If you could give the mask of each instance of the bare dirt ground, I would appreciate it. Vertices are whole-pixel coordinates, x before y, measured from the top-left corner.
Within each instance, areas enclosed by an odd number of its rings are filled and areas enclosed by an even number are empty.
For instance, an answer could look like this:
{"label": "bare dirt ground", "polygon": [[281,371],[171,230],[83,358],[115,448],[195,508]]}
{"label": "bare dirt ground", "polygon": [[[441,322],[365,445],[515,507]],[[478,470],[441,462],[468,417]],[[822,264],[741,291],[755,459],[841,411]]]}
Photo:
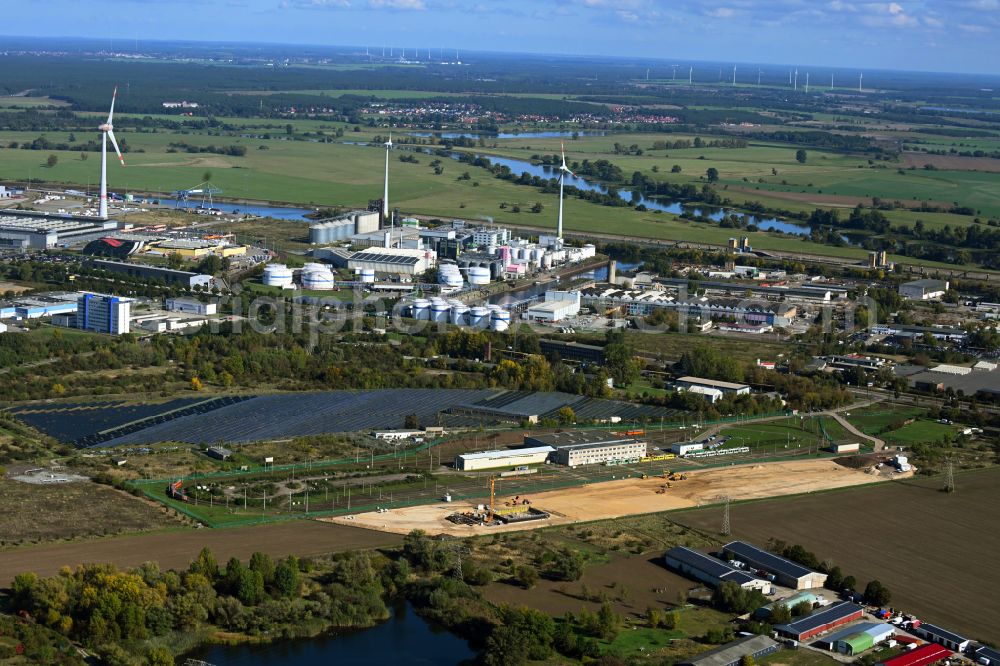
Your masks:
{"label": "bare dirt ground", "polygon": [[927,163],[942,170],[974,171],[1000,173],[1000,160],[984,157],[975,157],[951,155],[934,155],[918,152],[905,152],[900,155],[904,168],[914,167],[921,170]]}
{"label": "bare dirt ground", "polygon": [[234,556],[246,560],[255,551],[265,552],[277,558],[291,554],[307,557],[342,551],[394,545],[401,542],[399,536],[365,530],[304,520],[269,525],[213,530],[206,529],[155,533],[60,544],[41,545],[0,552],[0,586],[8,586],[17,574],[32,571],[41,576],[55,575],[63,565],[73,567],[83,563],[112,563],[121,568],[138,566],[146,561],[157,561],[162,568],[186,568],[204,546],[210,548],[221,563]]}
{"label": "bare dirt ground", "polygon": [[884,479],[859,470],[848,469],[828,459],[733,466],[690,473],[686,481],[676,481],[663,495],[655,492],[666,482],[660,477],[627,479],[540,493],[531,496],[532,505],[551,514],[551,519],[487,528],[457,525],[445,520],[449,514],[471,510],[475,505],[464,502],[419,506],[324,519],[334,522],[404,535],[414,529],[422,529],[430,533],[469,536],[505,531],[516,531],[577,522],[610,519],[631,515],[695,507],[718,503],[725,495],[734,500],[758,499],[784,495],[808,493],[875,482]]}

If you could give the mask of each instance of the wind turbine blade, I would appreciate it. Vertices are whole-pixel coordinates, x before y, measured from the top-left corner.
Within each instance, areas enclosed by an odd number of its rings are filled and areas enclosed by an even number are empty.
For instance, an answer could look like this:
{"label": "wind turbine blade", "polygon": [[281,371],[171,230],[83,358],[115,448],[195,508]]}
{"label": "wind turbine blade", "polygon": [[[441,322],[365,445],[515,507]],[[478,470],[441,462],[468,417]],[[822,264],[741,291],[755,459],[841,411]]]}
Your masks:
{"label": "wind turbine blade", "polygon": [[114,147],[120,161],[123,167],[125,165],[124,160],[118,145],[115,138],[113,131],[108,130],[107,135],[110,139]]}
{"label": "wind turbine blade", "polygon": [[117,94],[117,85],[114,89],[112,101],[107,122],[108,124],[112,123],[113,114],[114,110],[115,102]]}

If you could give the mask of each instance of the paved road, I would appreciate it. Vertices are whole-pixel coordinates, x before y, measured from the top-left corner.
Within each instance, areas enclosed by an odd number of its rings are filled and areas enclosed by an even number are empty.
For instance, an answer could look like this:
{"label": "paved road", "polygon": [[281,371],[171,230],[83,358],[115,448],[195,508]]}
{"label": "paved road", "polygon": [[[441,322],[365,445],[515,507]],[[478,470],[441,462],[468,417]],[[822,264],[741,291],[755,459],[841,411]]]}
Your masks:
{"label": "paved road", "polygon": [[306,557],[349,550],[396,545],[402,542],[402,536],[305,519],[275,524],[223,529],[204,529],[175,532],[160,532],[102,539],[41,545],[0,552],[0,586],[9,586],[16,574],[32,571],[41,576],[55,575],[63,565],[73,567],[83,563],[112,563],[122,568],[134,567],[146,561],[157,561],[162,568],[186,568],[204,546],[211,548],[220,564],[235,556],[245,560],[255,551],[262,551],[276,558],[291,554]]}

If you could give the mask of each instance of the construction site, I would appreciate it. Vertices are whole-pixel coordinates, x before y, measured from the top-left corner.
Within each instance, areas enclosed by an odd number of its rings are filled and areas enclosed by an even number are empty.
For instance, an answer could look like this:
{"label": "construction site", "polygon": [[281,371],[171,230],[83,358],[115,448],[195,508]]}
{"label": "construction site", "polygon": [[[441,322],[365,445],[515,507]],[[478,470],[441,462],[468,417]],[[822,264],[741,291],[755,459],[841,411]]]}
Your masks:
{"label": "construction site", "polygon": [[388,532],[404,534],[418,528],[432,534],[471,536],[500,531],[515,531],[547,526],[616,518],[625,516],[773,497],[812,493],[909,477],[913,472],[880,471],[872,468],[852,469],[831,458],[739,465],[678,473],[665,469],[659,474],[647,473],[634,477],[542,492],[530,495],[503,496],[500,477],[492,477],[488,495],[478,500],[465,500],[456,504],[448,494],[437,503],[327,518],[323,520]]}

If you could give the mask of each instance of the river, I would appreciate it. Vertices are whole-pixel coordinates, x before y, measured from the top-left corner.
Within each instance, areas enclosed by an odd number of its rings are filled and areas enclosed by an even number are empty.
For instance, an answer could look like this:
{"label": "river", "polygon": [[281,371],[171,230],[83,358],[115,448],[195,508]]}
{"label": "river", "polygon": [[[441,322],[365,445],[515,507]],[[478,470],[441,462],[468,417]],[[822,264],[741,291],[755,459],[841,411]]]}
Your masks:
{"label": "river", "polygon": [[[210,207],[229,213],[237,213],[268,217],[285,220],[292,220],[311,221],[306,215],[314,212],[314,209],[309,209],[289,207],[282,207],[244,203],[229,203],[212,201]],[[180,208],[195,208],[202,205],[202,200],[193,198],[186,201],[168,197],[147,197],[148,200],[158,200],[162,205]],[[203,205],[209,205],[206,199]]]}
{"label": "river", "polygon": [[341,666],[393,666],[404,663],[455,666],[473,658],[475,654],[464,640],[425,621],[415,613],[409,604],[398,604],[389,620],[370,629],[325,635],[311,639],[285,641],[264,645],[210,646],[184,656],[204,661],[215,666],[326,666],[330,664]]}

